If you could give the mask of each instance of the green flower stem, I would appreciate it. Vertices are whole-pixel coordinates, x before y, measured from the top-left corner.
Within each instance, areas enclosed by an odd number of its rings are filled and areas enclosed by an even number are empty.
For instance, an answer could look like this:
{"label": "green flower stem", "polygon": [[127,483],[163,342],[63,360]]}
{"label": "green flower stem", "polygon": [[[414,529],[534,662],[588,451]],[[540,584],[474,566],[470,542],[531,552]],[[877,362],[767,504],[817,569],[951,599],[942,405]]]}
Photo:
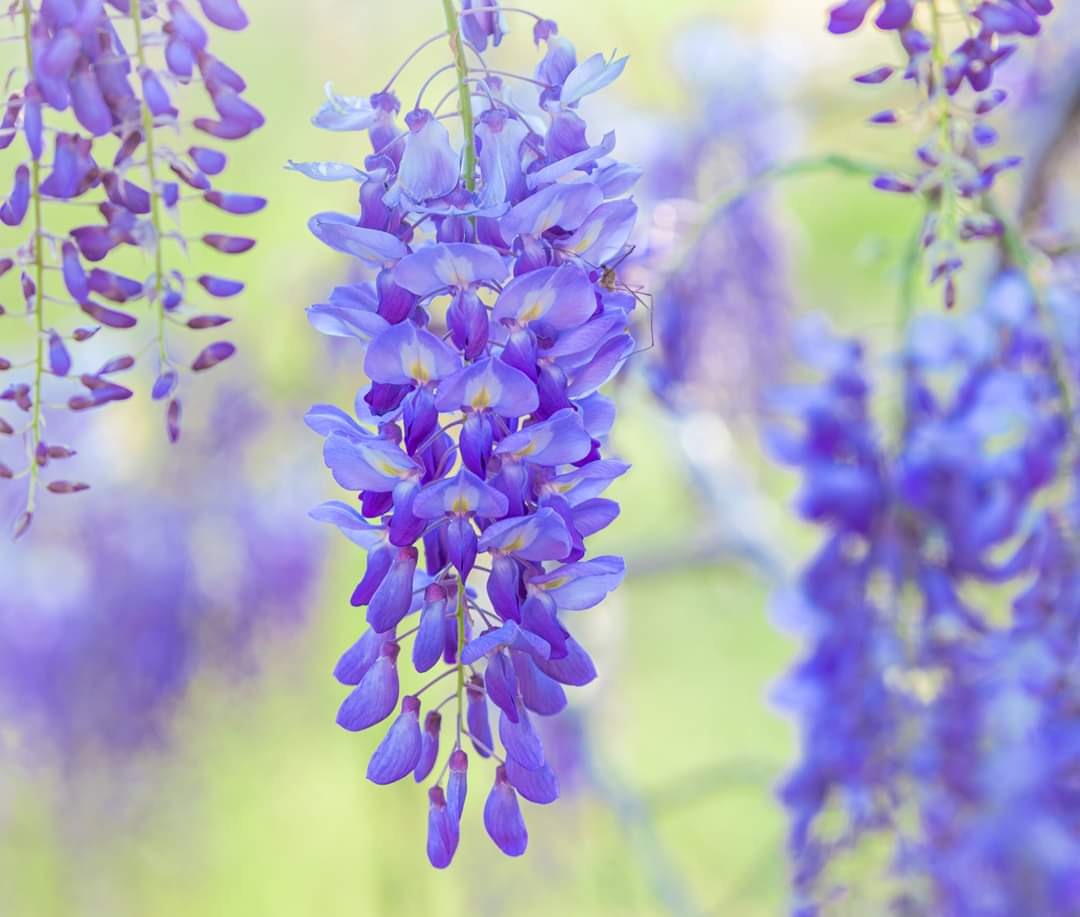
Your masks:
{"label": "green flower stem", "polygon": [[[156,304],[158,321],[157,341],[162,371],[170,364],[166,344],[166,317],[163,297],[164,283],[164,271],[163,252],[161,243],[162,235],[161,205],[156,172],[156,165],[153,115],[145,101],[140,101],[146,154],[146,162],[149,179],[149,192],[151,204],[151,219],[154,230],[154,280],[153,299]],[[137,61],[141,69],[147,67],[146,56],[143,40],[141,13],[141,0],[131,0],[131,15],[134,26]]]}
{"label": "green flower stem", "polygon": [[[31,194],[33,205],[34,233],[32,241],[35,290],[34,299],[34,317],[36,333],[33,390],[33,410],[28,447],[29,479],[26,511],[19,525],[27,524],[35,509],[40,467],[36,459],[37,448],[42,439],[43,422],[42,395],[45,356],[44,293],[45,263],[43,241],[44,233],[41,190],[41,168],[38,158],[33,158],[31,165]],[[31,43],[32,13],[30,3],[25,0],[21,6],[26,64],[28,74],[33,74],[33,52]]]}

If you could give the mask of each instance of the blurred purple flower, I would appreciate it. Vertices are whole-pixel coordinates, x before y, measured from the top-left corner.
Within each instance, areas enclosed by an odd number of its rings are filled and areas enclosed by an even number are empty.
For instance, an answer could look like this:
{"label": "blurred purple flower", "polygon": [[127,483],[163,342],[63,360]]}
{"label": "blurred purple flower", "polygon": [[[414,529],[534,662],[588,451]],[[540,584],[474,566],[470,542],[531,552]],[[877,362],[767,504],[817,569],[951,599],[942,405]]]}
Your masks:
{"label": "blurred purple flower", "polygon": [[[902,355],[904,426],[896,450],[888,448],[873,416],[871,384],[861,346],[816,329],[801,340],[803,357],[824,377],[820,383],[781,390],[774,405],[799,422],[773,430],[770,443],[777,456],[803,470],[799,513],[827,530],[826,542],[793,590],[776,603],[779,619],[805,637],[806,651],[777,696],[801,723],[803,758],[781,789],[792,823],[790,838],[799,906],[810,907],[843,893],[829,867],[875,833],[887,838],[888,870],[905,880],[892,905],[901,913],[1010,914],[1029,906],[1039,913],[1067,913],[1078,898],[1070,774],[1080,763],[1080,746],[1073,742],[1066,672],[1078,663],[1074,617],[1080,574],[1075,535],[1077,504],[1043,513],[1036,502],[1063,473],[1075,489],[1080,468],[1066,466],[1068,423],[1050,361],[1051,347],[1025,278],[1008,270],[997,277],[980,309],[960,320],[928,315],[914,324]],[[989,589],[1020,591],[1011,622],[1001,623]],[[1051,300],[1061,329],[1077,328],[1080,299]],[[1068,329],[1062,337],[1070,373],[1080,380],[1080,336]],[[1008,843],[1010,832],[1023,830],[1028,843]],[[1023,810],[1023,828],[1008,825]]]}
{"label": "blurred purple flower", "polygon": [[[61,521],[44,520],[43,538],[32,544],[7,545],[0,566],[0,717],[17,738],[14,749],[36,767],[53,760],[74,775],[84,757],[115,756],[119,759],[168,741],[171,715],[182,702],[194,675],[210,668],[238,676],[253,670],[256,641],[299,625],[320,564],[316,533],[294,525],[302,498],[291,481],[242,479],[236,471],[238,457],[257,447],[269,428],[257,421],[233,430],[227,452],[206,441],[206,465],[197,473],[181,465],[151,491],[136,482],[116,480],[104,489],[105,500],[80,506]],[[233,417],[241,418],[247,399],[218,402]]]}

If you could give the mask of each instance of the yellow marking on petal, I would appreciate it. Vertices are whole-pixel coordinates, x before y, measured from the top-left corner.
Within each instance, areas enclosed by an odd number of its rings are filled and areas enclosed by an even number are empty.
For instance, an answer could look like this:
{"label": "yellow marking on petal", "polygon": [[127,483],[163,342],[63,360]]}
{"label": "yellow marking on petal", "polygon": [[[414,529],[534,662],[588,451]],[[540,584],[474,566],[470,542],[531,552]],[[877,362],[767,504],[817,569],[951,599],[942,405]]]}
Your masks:
{"label": "yellow marking on petal", "polygon": [[423,358],[418,356],[409,366],[407,370],[409,376],[418,382],[423,383],[430,381],[431,377],[430,371]]}
{"label": "yellow marking on petal", "polygon": [[601,221],[593,221],[587,228],[583,236],[571,249],[577,254],[582,254],[593,245],[599,236],[602,228]]}
{"label": "yellow marking on petal", "polygon": [[471,266],[467,259],[461,259],[448,255],[439,262],[438,269],[449,285],[462,289],[468,287],[472,281],[468,277],[471,273]]}
{"label": "yellow marking on petal", "polygon": [[486,385],[481,385],[478,391],[473,394],[469,402],[474,409],[479,410],[490,407],[494,400],[491,393]]}
{"label": "yellow marking on petal", "polygon": [[454,500],[451,506],[451,512],[461,515],[466,514],[472,510],[464,494],[459,494]]}
{"label": "yellow marking on petal", "polygon": [[548,590],[556,589],[564,585],[571,580],[569,576],[562,576],[550,581],[540,584],[541,588]]}
{"label": "yellow marking on petal", "polygon": [[522,323],[528,323],[541,317],[549,311],[555,300],[555,289],[545,288],[534,295],[531,301],[527,300],[518,314],[518,321]]}
{"label": "yellow marking on petal", "polygon": [[512,553],[521,550],[526,544],[525,539],[523,535],[519,535],[514,541],[502,547],[502,550],[507,553]]}
{"label": "yellow marking on petal", "polygon": [[395,477],[402,477],[404,473],[402,469],[390,462],[384,459],[380,459],[376,461],[376,469],[386,476]]}

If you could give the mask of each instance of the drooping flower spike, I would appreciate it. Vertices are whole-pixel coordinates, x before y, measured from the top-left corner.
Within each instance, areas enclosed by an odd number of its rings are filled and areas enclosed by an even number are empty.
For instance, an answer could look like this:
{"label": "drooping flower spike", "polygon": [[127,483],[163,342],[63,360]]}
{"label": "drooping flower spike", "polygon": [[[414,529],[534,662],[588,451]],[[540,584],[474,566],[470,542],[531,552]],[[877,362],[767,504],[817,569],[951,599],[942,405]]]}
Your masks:
{"label": "drooping flower spike", "polygon": [[944,302],[949,309],[956,303],[956,273],[964,264],[958,243],[1002,236],[1003,228],[987,197],[999,175],[1020,165],[1020,157],[1008,156],[986,161],[983,154],[997,143],[998,135],[986,118],[1006,100],[1007,92],[994,84],[996,70],[1016,52],[1018,39],[1040,33],[1042,20],[1054,9],[1050,0],[992,0],[976,3],[946,3],[940,0],[845,0],[830,9],[829,30],[838,35],[854,32],[870,17],[878,29],[896,32],[907,60],[900,66],[885,64],[855,76],[856,83],[878,85],[898,75],[918,87],[919,101],[911,111],[884,110],[870,117],[872,124],[925,124],[926,133],[916,152],[917,166],[912,170],[878,175],[873,184],[882,191],[923,195],[928,205],[920,241],[926,250],[932,283],[944,282]]}
{"label": "drooping flower spike", "polygon": [[[771,442],[779,457],[802,470],[798,512],[825,531],[821,549],[777,607],[780,619],[804,637],[806,650],[778,695],[802,727],[802,758],[781,789],[789,814],[797,912],[806,912],[842,894],[858,911],[967,914],[976,900],[986,914],[1069,913],[1078,899],[1076,813],[1069,777],[1080,764],[1075,719],[1076,624],[1080,588],[1079,467],[1069,449],[1076,422],[1059,396],[1051,341],[1038,320],[1039,305],[1025,277],[1008,270],[997,277],[982,307],[966,316],[925,316],[916,322],[901,356],[904,424],[894,450],[874,419],[874,391],[861,344],[816,330],[802,339],[804,357],[821,373],[821,382],[781,391],[775,405],[797,423],[776,429]],[[1074,294],[1054,299],[1070,378],[1080,381],[1079,301]],[[867,888],[841,889],[843,859],[856,856]]]}
{"label": "drooping flower spike", "polygon": [[[59,494],[83,491],[87,484],[57,479],[43,485],[42,478],[72,450],[49,439],[45,414],[53,409],[81,412],[131,398],[134,391],[117,379],[136,363],[133,355],[151,350],[157,377],[150,395],[165,403],[165,427],[171,442],[180,437],[181,385],[188,373],[202,373],[229,358],[236,348],[223,339],[202,347],[192,358],[173,351],[174,329],[214,330],[231,320],[208,303],[240,294],[243,282],[206,273],[189,277],[177,265],[193,240],[225,255],[245,252],[255,244],[251,238],[215,232],[190,240],[176,228],[182,205],[197,198],[228,214],[254,214],[266,205],[262,197],[215,189],[212,179],[223,171],[228,160],[215,143],[243,138],[263,123],[262,115],[243,98],[244,79],[210,52],[203,21],[180,0],[74,0],[63,2],[21,0],[13,6],[11,20],[22,32],[25,83],[9,98],[0,130],[0,148],[10,148],[20,134],[29,156],[15,165],[12,190],[0,209],[0,219],[9,226],[29,225],[29,238],[0,263],[0,272],[20,276],[23,304],[0,306],[9,321],[24,318],[31,326],[31,356],[0,355],[0,367],[14,378],[0,396],[24,415],[19,422],[4,420],[0,432],[26,439],[26,465],[20,469],[0,464],[0,477],[28,479],[26,507],[14,524],[17,537],[31,525],[40,488]],[[198,0],[205,19],[224,29],[244,29],[248,20],[235,0]],[[128,246],[141,249],[150,267],[146,277],[130,277],[110,269],[109,255]],[[147,324],[153,329],[148,338],[116,357],[110,332]],[[68,230],[74,220],[57,205],[95,207],[95,218]],[[52,116],[70,111],[78,125],[74,133],[51,126]],[[183,150],[165,136],[200,138]],[[186,91],[197,84],[205,90],[205,103]],[[94,337],[95,346],[78,347]]]}
{"label": "drooping flower spike", "polygon": [[[628,466],[602,457],[601,448],[614,420],[614,405],[598,390],[616,374],[635,348],[629,328],[635,297],[605,284],[605,266],[625,253],[637,208],[625,194],[638,173],[610,159],[616,137],[590,138],[578,102],[614,81],[626,62],[597,55],[581,61],[553,22],[533,16],[535,42],[547,51],[531,76],[490,69],[483,54],[500,41],[512,10],[466,2],[460,12],[446,2],[447,32],[421,45],[422,49],[448,36],[454,63],[435,72],[403,119],[393,83],[367,98],[329,94],[314,125],[334,131],[368,131],[373,150],[360,167],[338,162],[289,163],[291,168],[318,180],[357,182],[361,214],[321,213],[311,219],[310,229],[323,243],[358,260],[371,280],[338,286],[307,314],[318,331],[359,341],[368,383],[356,396],[356,417],[328,404],[315,406],[306,419],[325,438],[324,459],[336,481],[360,502],[333,501],[313,511],[367,551],[367,566],[351,601],[366,608],[368,628],[339,661],[334,675],[352,688],[337,716],[343,728],[360,731],[396,715],[367,767],[375,783],[430,779],[427,852],[434,867],[448,866],[457,848],[472,755],[493,760],[492,787],[483,805],[485,828],[498,847],[511,857],[524,853],[528,841],[519,798],[542,804],[556,800],[559,786],[534,725],[537,717],[556,715],[567,704],[563,685],[585,685],[597,675],[590,658],[565,627],[564,617],[597,605],[624,576],[621,557],[587,557],[587,539],[616,518],[619,506],[601,494]],[[406,659],[429,680],[415,691],[403,691],[399,670]],[[458,84],[435,102],[434,82],[452,69]]]}

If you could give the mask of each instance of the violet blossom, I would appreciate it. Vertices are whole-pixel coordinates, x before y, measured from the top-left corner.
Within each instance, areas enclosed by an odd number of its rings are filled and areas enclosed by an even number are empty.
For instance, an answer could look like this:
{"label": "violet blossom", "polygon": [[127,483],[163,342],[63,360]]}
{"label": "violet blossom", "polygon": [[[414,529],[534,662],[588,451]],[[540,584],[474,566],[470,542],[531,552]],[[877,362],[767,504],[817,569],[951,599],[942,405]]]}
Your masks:
{"label": "violet blossom", "polygon": [[[538,736],[537,718],[555,715],[568,703],[563,686],[584,685],[597,675],[590,658],[563,622],[600,602],[624,576],[621,557],[589,557],[585,541],[615,520],[620,507],[601,494],[628,466],[601,456],[616,411],[600,391],[636,348],[629,327],[636,300],[608,270],[626,251],[637,208],[625,195],[638,173],[611,159],[616,137],[590,138],[578,102],[617,79],[626,62],[597,54],[582,61],[552,21],[534,17],[534,40],[547,51],[531,77],[490,69],[483,54],[501,38],[505,22],[494,4],[456,9],[445,3],[453,63],[435,71],[400,124],[401,103],[391,83],[370,97],[329,96],[313,123],[335,131],[368,131],[373,151],[359,168],[340,162],[291,163],[289,167],[321,181],[347,181],[359,184],[360,216],[322,212],[309,225],[321,242],[364,263],[371,280],[338,286],[308,313],[318,331],[359,341],[367,383],[356,397],[356,418],[329,404],[313,407],[306,422],[325,438],[324,459],[337,483],[360,500],[329,502],[313,512],[367,551],[367,567],[351,599],[365,607],[369,627],[339,661],[335,675],[352,689],[337,714],[340,726],[355,732],[394,717],[366,770],[370,781],[430,780],[427,853],[432,864],[443,869],[454,857],[472,760],[492,758],[494,783],[488,794],[476,793],[488,834],[506,855],[521,856],[528,843],[519,797],[542,805],[558,798],[558,781]],[[432,677],[419,689],[404,688],[399,673],[407,661]],[[434,81],[453,70],[458,82],[438,100]],[[428,692],[441,683],[451,690],[428,701]]]}

